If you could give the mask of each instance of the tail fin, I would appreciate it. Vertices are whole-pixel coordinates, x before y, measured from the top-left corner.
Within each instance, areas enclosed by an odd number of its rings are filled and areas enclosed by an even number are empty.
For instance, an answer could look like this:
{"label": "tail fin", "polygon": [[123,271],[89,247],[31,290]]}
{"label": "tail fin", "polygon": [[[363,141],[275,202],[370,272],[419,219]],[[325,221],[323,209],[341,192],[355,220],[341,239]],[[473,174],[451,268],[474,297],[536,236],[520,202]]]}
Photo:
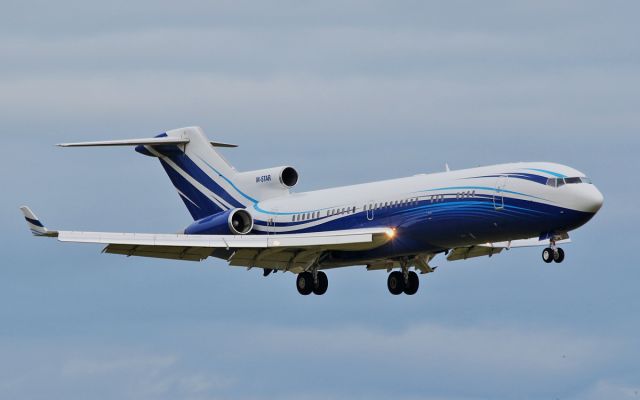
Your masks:
{"label": "tail fin", "polygon": [[237,147],[231,144],[209,141],[203,132],[199,127],[187,127],[168,131],[150,139],[138,139],[60,144],[64,147],[109,146],[136,146],[136,151],[145,155],[158,158],[193,218],[198,220],[219,212],[235,208],[246,208],[255,204],[260,200],[285,194],[297,183],[298,173],[292,167],[279,167],[263,170],[240,173],[232,166],[216,151],[216,147]]}
{"label": "tail fin", "polygon": [[239,173],[216,151],[214,147],[234,147],[234,145],[210,142],[199,127],[189,127],[172,130],[158,136],[158,138],[166,137],[168,141],[186,140],[186,144],[170,145],[138,145],[136,149],[139,153],[158,158],[193,218],[197,220],[219,212],[234,208],[245,208],[258,202],[233,183]]}

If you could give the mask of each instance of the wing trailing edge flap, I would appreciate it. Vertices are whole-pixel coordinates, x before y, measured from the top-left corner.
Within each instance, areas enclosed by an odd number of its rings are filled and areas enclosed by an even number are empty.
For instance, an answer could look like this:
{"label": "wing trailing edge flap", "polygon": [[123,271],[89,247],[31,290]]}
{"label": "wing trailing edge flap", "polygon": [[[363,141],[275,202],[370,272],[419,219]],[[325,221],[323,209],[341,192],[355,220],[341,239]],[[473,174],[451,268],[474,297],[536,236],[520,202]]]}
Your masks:
{"label": "wing trailing edge flap", "polygon": [[103,249],[102,253],[124,255],[128,257],[133,256],[156,258],[192,261],[201,261],[209,257],[214,249],[199,247],[173,246],[156,246],[134,245],[110,244]]}
{"label": "wing trailing edge flap", "polygon": [[[432,267],[428,264],[435,256],[435,254],[429,253],[423,253],[425,254],[420,254],[407,260],[408,266],[411,267],[423,274],[434,272],[437,267]],[[392,259],[380,259],[368,263],[366,267],[368,271],[381,270],[386,270],[389,272],[394,269],[401,267],[400,261]]]}
{"label": "wing trailing edge flap", "polygon": [[234,266],[263,268],[286,271],[297,273],[307,270],[311,266],[317,261],[325,249],[321,248],[303,249],[298,250],[292,249],[281,249],[271,248],[262,250],[248,249],[239,250],[230,257],[229,261],[229,265]]}
{"label": "wing trailing edge flap", "polygon": [[500,253],[505,247],[494,247],[479,245],[478,246],[460,247],[452,249],[449,253],[447,257],[447,261],[465,260],[471,258],[483,256],[491,256]]}

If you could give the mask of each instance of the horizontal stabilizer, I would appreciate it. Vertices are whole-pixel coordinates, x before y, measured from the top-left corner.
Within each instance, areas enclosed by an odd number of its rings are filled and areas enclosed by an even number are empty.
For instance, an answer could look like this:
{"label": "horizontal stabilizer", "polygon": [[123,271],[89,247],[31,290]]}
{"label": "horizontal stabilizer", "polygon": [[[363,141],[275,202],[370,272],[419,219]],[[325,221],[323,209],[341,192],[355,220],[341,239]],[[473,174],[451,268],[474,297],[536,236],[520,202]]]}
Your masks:
{"label": "horizontal stabilizer", "polygon": [[104,141],[85,142],[71,143],[66,143],[58,144],[59,147],[90,147],[113,146],[119,146],[158,145],[176,145],[189,143],[190,139],[186,138],[162,137],[158,138],[136,139]]}
{"label": "horizontal stabilizer", "polygon": [[[190,139],[186,138],[161,137],[159,138],[137,139],[120,140],[87,142],[67,143],[63,143],[56,145],[60,147],[98,147],[121,146],[132,146],[145,145],[149,146],[164,145],[175,145],[186,144],[190,142]],[[210,143],[213,147],[232,148],[238,147],[238,145],[222,142],[211,141]]]}

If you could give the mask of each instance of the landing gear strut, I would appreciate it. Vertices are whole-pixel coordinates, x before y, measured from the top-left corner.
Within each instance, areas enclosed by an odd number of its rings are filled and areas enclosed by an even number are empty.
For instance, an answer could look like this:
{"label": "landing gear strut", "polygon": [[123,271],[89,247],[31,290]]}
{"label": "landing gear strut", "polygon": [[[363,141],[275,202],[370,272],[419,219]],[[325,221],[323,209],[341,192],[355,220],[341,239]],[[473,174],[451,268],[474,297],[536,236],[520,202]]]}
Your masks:
{"label": "landing gear strut", "polygon": [[315,270],[312,272],[304,272],[300,273],[297,277],[296,284],[298,291],[301,295],[308,295],[312,293],[318,295],[322,295],[327,292],[328,286],[328,280],[327,276],[324,272]]}

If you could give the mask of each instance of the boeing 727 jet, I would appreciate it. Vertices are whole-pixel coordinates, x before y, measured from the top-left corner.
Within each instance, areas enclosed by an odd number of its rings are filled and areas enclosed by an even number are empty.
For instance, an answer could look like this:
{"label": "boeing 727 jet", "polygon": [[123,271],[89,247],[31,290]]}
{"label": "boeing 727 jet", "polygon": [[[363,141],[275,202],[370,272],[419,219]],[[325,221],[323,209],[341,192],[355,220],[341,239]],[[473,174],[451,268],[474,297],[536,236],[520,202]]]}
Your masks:
{"label": "boeing 727 jet", "polygon": [[141,139],[60,144],[64,147],[101,146],[134,146],[138,153],[158,159],[194,220],[181,234],[162,234],[87,232],[48,230],[28,207],[21,208],[29,227],[35,236],[54,237],[63,242],[94,243],[105,245],[103,253],[182,260],[201,261],[211,257],[223,259],[233,266],[263,269],[264,276],[279,271],[297,274],[296,285],[300,295],[323,295],[328,289],[327,269],[363,265],[369,270],[387,270],[387,288],[393,295],[417,293],[419,285],[418,273],[425,274],[433,272],[430,261],[441,253],[450,261],[497,254],[506,249],[528,246],[543,246],[542,259],[547,263],[564,261],[565,253],[559,245],[569,240],[569,232],[587,223],[603,205],[603,196],[586,175],[568,166],[544,162],[513,163],[419,175],[404,178],[298,193],[292,191],[298,181],[298,172],[293,167],[283,166],[239,173],[215,149],[235,145],[210,141],[197,126],[168,131],[151,139]]}

